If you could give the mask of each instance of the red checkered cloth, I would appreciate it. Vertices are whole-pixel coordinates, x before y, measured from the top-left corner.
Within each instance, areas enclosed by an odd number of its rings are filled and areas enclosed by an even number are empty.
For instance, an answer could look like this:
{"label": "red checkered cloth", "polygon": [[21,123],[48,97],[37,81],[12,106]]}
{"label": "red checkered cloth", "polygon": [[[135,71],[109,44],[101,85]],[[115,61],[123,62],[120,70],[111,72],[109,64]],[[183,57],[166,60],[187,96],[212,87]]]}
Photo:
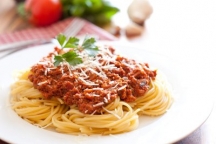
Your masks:
{"label": "red checkered cloth", "polygon": [[52,25],[47,27],[31,28],[26,29],[18,31],[16,31],[12,33],[6,33],[0,34],[0,44],[4,44],[21,41],[27,40],[38,39],[50,39],[56,37],[59,33],[63,32],[66,27],[75,19],[77,19],[85,21],[85,25],[77,35],[89,34],[90,35],[97,35],[99,38],[99,40],[117,40],[117,38],[101,28],[83,19],[79,18],[69,18],[64,20],[63,20],[56,23]]}

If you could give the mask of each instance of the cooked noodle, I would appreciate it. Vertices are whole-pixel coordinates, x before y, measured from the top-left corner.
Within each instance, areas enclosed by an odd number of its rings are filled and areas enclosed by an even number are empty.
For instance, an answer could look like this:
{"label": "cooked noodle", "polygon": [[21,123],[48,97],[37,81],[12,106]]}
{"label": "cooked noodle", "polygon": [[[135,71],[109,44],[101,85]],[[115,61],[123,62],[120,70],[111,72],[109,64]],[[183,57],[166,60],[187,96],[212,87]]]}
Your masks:
{"label": "cooked noodle", "polygon": [[139,116],[146,115],[152,116],[156,116],[164,114],[170,106],[172,102],[171,92],[167,83],[165,79],[164,80],[159,73],[155,80],[151,80],[150,88],[144,95],[137,98],[134,102],[130,103],[123,101],[118,97],[111,103],[105,107],[104,107],[100,114],[87,114],[83,113],[78,110],[77,106],[73,105],[69,106],[64,104],[62,100],[54,97],[48,100],[43,98],[42,94],[38,90],[34,88],[32,82],[29,81],[28,76],[30,71],[28,70],[21,75],[18,79],[11,87],[11,101],[12,107],[17,114],[25,120],[33,124],[43,128],[53,128],[57,131],[62,133],[79,134],[85,134],[89,135],[96,134],[100,134],[105,135],[110,134],[114,134],[126,132],[133,130],[137,128],[139,124]]}

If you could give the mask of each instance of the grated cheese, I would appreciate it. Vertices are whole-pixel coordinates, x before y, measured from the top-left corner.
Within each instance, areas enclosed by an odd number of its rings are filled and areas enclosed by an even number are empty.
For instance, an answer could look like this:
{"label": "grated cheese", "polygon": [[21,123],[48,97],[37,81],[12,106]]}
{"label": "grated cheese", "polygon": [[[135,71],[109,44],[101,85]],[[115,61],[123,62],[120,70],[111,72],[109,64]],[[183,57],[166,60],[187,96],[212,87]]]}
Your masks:
{"label": "grated cheese", "polygon": [[119,91],[126,88],[128,86],[126,85],[125,85],[121,87],[117,90]]}
{"label": "grated cheese", "polygon": [[111,95],[110,91],[107,95],[108,100],[110,100],[110,95]]}
{"label": "grated cheese", "polygon": [[36,85],[42,85],[46,83],[48,83],[48,81],[42,81],[44,82],[40,82]]}
{"label": "grated cheese", "polygon": [[103,74],[99,73],[93,69],[91,68],[87,68],[86,72],[87,71],[90,71],[95,74],[99,76],[99,77],[106,78],[106,75],[101,75]]}
{"label": "grated cheese", "polygon": [[107,103],[108,103],[108,101],[106,97],[104,97],[104,102]]}
{"label": "grated cheese", "polygon": [[100,97],[100,95],[96,94],[92,93],[94,94],[91,94],[91,96]]}
{"label": "grated cheese", "polygon": [[96,87],[98,88],[91,88],[94,90],[105,90],[102,88]]}
{"label": "grated cheese", "polygon": [[125,62],[122,62],[123,65],[124,63],[124,65],[133,69],[134,69],[134,65],[131,65]]}
{"label": "grated cheese", "polygon": [[97,85],[95,86],[99,85],[95,83],[90,81],[84,80],[83,78],[79,77],[78,78],[78,79],[85,83],[87,85]]}
{"label": "grated cheese", "polygon": [[104,102],[100,102],[98,103],[93,105],[93,107],[96,107],[101,106],[105,103]]}
{"label": "grated cheese", "polygon": [[142,73],[143,72],[144,72],[143,68],[142,67],[138,62],[137,65]]}

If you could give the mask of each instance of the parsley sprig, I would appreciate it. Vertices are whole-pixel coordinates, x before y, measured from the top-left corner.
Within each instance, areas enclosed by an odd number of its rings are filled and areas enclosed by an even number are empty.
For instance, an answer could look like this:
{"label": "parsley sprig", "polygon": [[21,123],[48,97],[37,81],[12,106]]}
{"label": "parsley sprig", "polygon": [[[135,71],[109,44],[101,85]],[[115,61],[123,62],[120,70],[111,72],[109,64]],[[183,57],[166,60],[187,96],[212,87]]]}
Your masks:
{"label": "parsley sprig", "polygon": [[60,34],[57,36],[57,40],[61,46],[62,49],[66,48],[70,48],[71,49],[67,52],[63,54],[57,55],[54,58],[54,66],[58,66],[61,62],[68,62],[69,64],[74,66],[83,62],[82,58],[80,57],[79,52],[85,50],[88,55],[91,56],[95,56],[97,53],[99,49],[98,48],[95,44],[95,42],[96,42],[94,38],[86,37],[85,38],[81,45],[79,45],[79,39],[75,37],[70,37],[67,39],[66,35]]}

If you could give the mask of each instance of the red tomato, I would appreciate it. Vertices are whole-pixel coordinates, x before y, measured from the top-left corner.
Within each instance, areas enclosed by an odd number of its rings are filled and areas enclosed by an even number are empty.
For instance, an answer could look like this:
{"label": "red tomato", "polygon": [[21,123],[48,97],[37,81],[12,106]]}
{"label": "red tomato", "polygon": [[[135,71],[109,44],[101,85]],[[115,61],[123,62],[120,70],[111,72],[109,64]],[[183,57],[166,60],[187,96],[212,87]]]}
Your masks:
{"label": "red tomato", "polygon": [[28,20],[33,24],[37,26],[46,26],[51,24],[57,21],[61,18],[62,12],[62,6],[60,0],[26,0],[25,3],[25,9],[28,15]]}

